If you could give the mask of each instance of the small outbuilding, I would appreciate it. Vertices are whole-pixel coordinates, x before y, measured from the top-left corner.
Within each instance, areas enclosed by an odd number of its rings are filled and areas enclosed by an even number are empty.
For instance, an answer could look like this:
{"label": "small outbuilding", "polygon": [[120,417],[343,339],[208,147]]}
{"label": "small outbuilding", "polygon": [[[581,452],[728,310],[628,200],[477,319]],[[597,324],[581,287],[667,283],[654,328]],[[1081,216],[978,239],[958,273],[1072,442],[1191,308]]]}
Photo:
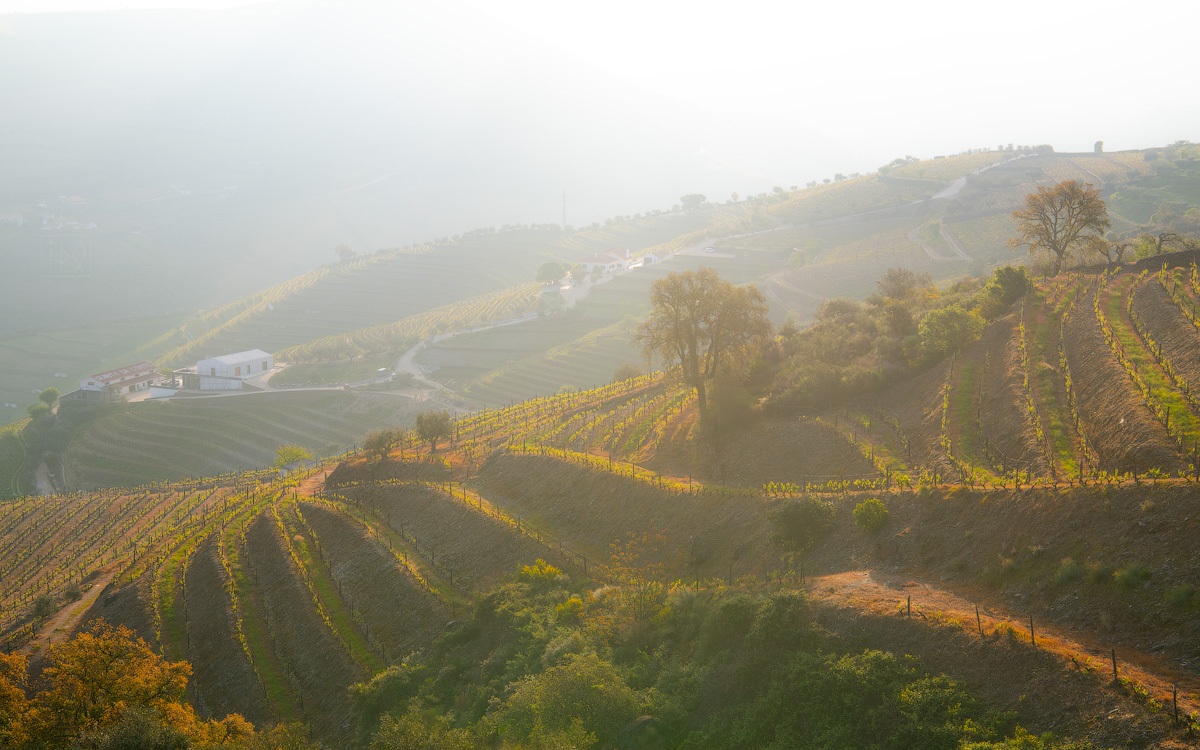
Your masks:
{"label": "small outbuilding", "polygon": [[150,362],[142,362],[101,373],[91,375],[79,381],[81,391],[103,394],[102,399],[114,399],[145,389],[165,379]]}

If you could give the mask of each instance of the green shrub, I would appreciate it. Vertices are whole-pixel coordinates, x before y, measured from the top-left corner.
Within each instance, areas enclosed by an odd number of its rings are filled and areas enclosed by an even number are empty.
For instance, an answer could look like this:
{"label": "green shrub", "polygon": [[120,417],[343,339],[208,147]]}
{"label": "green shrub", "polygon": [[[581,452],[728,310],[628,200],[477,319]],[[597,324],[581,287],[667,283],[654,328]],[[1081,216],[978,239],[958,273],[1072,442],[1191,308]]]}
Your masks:
{"label": "green shrub", "polygon": [[593,654],[576,654],[566,663],[551,668],[516,683],[512,694],[492,717],[500,736],[509,741],[522,741],[548,733],[592,734],[592,742],[609,740],[648,708],[646,698],[629,687],[613,665]]}
{"label": "green shrub", "polygon": [[545,561],[539,558],[535,562],[532,566],[523,566],[518,574],[518,580],[535,584],[545,584],[555,582],[561,574],[561,570],[549,564]]}
{"label": "green shrub", "polygon": [[813,497],[804,497],[793,500],[786,501],[768,513],[768,517],[772,525],[772,541],[785,551],[803,556],[832,528],[835,511],[832,503]]}
{"label": "green shrub", "polygon": [[56,609],[52,598],[46,594],[40,594],[35,599],[33,603],[32,613],[34,618],[40,621],[47,619],[54,613]]}
{"label": "green shrub", "polygon": [[555,610],[556,620],[560,623],[573,623],[577,622],[584,609],[584,605],[581,599],[577,596],[573,596],[566,601],[556,606]]}
{"label": "green shrub", "polygon": [[1148,581],[1152,575],[1150,569],[1143,565],[1134,563],[1116,572],[1114,579],[1118,587],[1126,590],[1131,589]]}
{"label": "green shrub", "polygon": [[1079,578],[1083,575],[1083,570],[1081,565],[1069,557],[1063,559],[1054,577],[1054,585],[1059,586],[1064,585],[1073,581]]}
{"label": "green shrub", "polygon": [[1183,608],[1192,604],[1197,590],[1195,586],[1191,584],[1182,584],[1171,589],[1164,597],[1168,603],[1177,608]]}
{"label": "green shrub", "polygon": [[1095,584],[1105,585],[1111,582],[1113,578],[1114,569],[1110,566],[1098,563],[1090,566],[1088,572],[1088,581]]}
{"label": "green shrub", "polygon": [[853,513],[856,526],[871,534],[877,533],[887,524],[889,513],[882,501],[877,498],[870,498],[856,505]]}

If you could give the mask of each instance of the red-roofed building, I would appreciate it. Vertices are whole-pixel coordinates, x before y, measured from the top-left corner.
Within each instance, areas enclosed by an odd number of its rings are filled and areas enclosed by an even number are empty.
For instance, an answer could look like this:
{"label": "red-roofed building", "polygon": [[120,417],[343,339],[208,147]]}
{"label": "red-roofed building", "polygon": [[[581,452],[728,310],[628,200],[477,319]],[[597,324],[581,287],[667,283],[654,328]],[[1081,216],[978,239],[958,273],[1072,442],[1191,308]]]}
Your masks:
{"label": "red-roofed building", "polygon": [[101,392],[115,397],[147,389],[155,383],[161,382],[164,378],[148,361],[92,375],[80,381],[80,391]]}
{"label": "red-roofed building", "polygon": [[590,272],[597,271],[602,274],[606,274],[627,269],[633,261],[629,249],[619,250],[614,249],[583,260],[581,264],[585,271]]}

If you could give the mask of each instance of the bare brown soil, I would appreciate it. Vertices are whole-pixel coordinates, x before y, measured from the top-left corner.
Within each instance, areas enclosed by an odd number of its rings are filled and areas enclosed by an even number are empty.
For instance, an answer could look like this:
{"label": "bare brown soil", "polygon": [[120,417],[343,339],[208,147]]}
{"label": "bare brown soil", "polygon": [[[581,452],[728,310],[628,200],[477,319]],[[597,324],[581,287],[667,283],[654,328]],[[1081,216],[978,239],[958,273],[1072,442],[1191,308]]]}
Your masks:
{"label": "bare brown soil", "polygon": [[1078,302],[1067,320],[1065,346],[1075,389],[1078,410],[1104,468],[1141,472],[1154,465],[1176,471],[1180,464],[1176,449],[1163,427],[1144,404],[1125,372],[1105,341],[1092,309],[1091,295]]}
{"label": "bare brown soil", "polygon": [[94,603],[81,620],[80,627],[85,629],[93,620],[104,619],[111,625],[127,627],[137,635],[151,644],[157,644],[158,640],[153,623],[151,608],[152,597],[150,589],[152,577],[152,572],[146,572],[133,584],[119,587],[111,583],[103,589]]}
{"label": "bare brown soil", "polygon": [[45,623],[22,651],[27,655],[31,654],[35,645],[47,645],[64,640],[73,636],[83,622],[88,610],[94,605],[101,593],[108,585],[117,572],[111,569],[101,571],[90,581],[85,583],[83,595],[79,600],[67,604]]}
{"label": "bare brown soil", "polygon": [[215,540],[211,539],[203,544],[190,560],[185,576],[188,619],[188,660],[193,666],[193,674],[189,684],[189,690],[198,712],[203,716],[220,719],[232,713],[238,713],[259,727],[272,723],[276,718],[249,660],[236,635],[236,624],[227,587],[228,579],[219,558]]}
{"label": "bare brown soil", "polygon": [[347,687],[363,678],[342,645],[324,623],[298,573],[293,568],[289,554],[283,545],[290,543],[281,537],[272,520],[263,513],[251,523],[246,535],[246,553],[257,580],[257,587],[280,663],[285,665],[307,722],[311,724],[319,735],[330,738],[345,738],[349,730],[350,705]]}
{"label": "bare brown soil", "polygon": [[450,616],[437,598],[420,587],[406,569],[402,569],[390,551],[380,548],[376,542],[366,537],[362,530],[343,515],[319,505],[301,504],[304,518],[320,541],[322,555],[328,562],[333,578],[340,582],[340,594],[347,607],[361,618],[364,634],[374,647],[381,647],[386,660],[397,661],[412,651],[426,648],[443,630]]}
{"label": "bare brown soil", "polygon": [[546,548],[527,537],[512,533],[511,527],[486,514],[470,508],[460,500],[451,498],[443,492],[421,485],[351,488],[342,494],[372,506],[391,527],[418,541],[422,550],[431,550],[442,570],[453,571],[455,584],[481,592],[488,590],[503,578],[547,555]]}
{"label": "bare brown soil", "polygon": [[944,476],[952,476],[954,467],[946,460],[945,452],[940,445],[942,409],[941,390],[946,380],[951,361],[947,360],[920,374],[896,384],[867,401],[868,408],[895,419],[909,442],[912,452],[910,467],[914,469],[925,467],[935,469]]}
{"label": "bare brown soil", "polygon": [[766,418],[740,427],[730,434],[722,437],[710,448],[705,451],[703,459],[689,465],[682,465],[676,462],[656,461],[649,464],[669,476],[687,477],[690,470],[697,479],[732,486],[759,488],[769,482],[801,484],[806,481],[820,481],[839,476],[862,476],[875,474],[875,468],[842,436],[830,427],[810,420]]}
{"label": "bare brown soil", "polygon": [[426,461],[408,461],[392,457],[388,461],[380,462],[371,458],[352,463],[342,462],[330,473],[325,485],[334,488],[357,483],[368,483],[394,479],[403,480],[439,481],[447,478],[447,472],[443,463]]}
{"label": "bare brown soil", "polygon": [[982,340],[990,353],[990,359],[983,378],[983,397],[980,411],[982,424],[991,443],[1000,454],[997,469],[1003,471],[1007,461],[1009,470],[1013,470],[1012,461],[1017,461],[1022,470],[1031,470],[1036,476],[1049,476],[1050,472],[1031,416],[1025,407],[1024,376],[1020,355],[1020,346],[1018,326],[1020,322],[1016,313],[1012,313],[990,325]]}
{"label": "bare brown soil", "polygon": [[[666,539],[654,559],[666,563],[674,574],[687,578],[698,572],[701,577],[726,577],[732,564],[735,578],[748,574],[767,575],[778,567],[779,558],[768,542],[767,500],[713,493],[676,495],[624,477],[591,470],[551,458],[534,456],[498,455],[487,461],[474,481],[481,494],[513,515],[518,515],[545,531],[571,541],[593,560],[606,558],[612,543],[625,540],[629,532],[662,531]],[[698,571],[692,566],[692,559],[700,562]]]}
{"label": "bare brown soil", "polygon": [[[1014,493],[955,492],[887,497],[890,525],[876,538],[854,529],[849,502],[839,505],[836,532],[812,555],[813,570],[833,572],[871,568],[926,581],[934,589],[953,591],[966,600],[1000,612],[1016,625],[1033,615],[1036,622],[1062,629],[1084,654],[1100,661],[1115,647],[1120,657],[1158,676],[1158,682],[1188,687],[1188,701],[1200,707],[1200,653],[1194,642],[1200,631],[1200,598],[1172,603],[1168,595],[1200,577],[1200,550],[1194,541],[1200,522],[1200,489],[1178,485],[1156,487],[1091,487],[1067,491],[1043,490]],[[1112,573],[1144,565],[1146,573],[1126,580]],[[1068,558],[1080,566],[1074,577],[1059,573]]]}

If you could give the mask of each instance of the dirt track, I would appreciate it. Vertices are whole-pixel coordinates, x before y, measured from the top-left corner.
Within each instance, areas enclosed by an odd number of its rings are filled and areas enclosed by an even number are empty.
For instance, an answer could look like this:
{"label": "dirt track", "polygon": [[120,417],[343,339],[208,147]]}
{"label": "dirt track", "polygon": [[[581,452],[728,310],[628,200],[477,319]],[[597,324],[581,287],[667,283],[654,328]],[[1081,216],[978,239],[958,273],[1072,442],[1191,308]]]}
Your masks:
{"label": "dirt track", "polygon": [[71,625],[72,620],[81,616],[92,606],[115,575],[115,570],[107,570],[92,581],[89,589],[83,593],[82,598],[62,608],[39,630],[37,634],[25,647],[22,652],[26,655],[31,654],[35,645],[52,643],[54,639],[63,640],[71,635],[77,628],[79,624]]}
{"label": "dirt track", "polygon": [[[974,637],[987,638],[998,632],[1014,631],[1016,640],[1030,644],[1030,619],[999,607],[983,605],[976,620],[976,604],[948,590],[878,570],[859,570],[810,578],[805,587],[815,599],[837,607],[845,607],[875,615],[918,618],[926,623],[951,625]],[[1179,687],[1179,703],[1181,714],[1200,710],[1200,677],[1180,672],[1163,657],[1123,648],[1117,655],[1118,675],[1143,685],[1159,702],[1170,703],[1173,685]],[[1035,618],[1032,623],[1037,647],[1058,656],[1067,668],[1093,671],[1107,680],[1111,679],[1111,649],[1090,633],[1039,621]],[[911,616],[906,612],[911,600]]]}

